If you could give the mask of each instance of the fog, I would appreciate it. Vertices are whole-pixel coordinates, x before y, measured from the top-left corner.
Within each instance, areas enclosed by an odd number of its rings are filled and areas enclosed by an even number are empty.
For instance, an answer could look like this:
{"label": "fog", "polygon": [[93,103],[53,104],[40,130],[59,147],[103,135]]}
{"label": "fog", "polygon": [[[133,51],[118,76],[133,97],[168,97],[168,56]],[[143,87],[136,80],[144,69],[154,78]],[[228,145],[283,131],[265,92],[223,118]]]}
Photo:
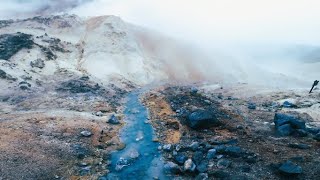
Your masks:
{"label": "fog", "polygon": [[[303,87],[320,77],[318,70],[320,66],[320,50],[319,46],[320,38],[320,10],[320,1],[316,0],[303,1],[299,0],[193,0],[85,0],[18,0],[10,1],[0,0],[0,18],[11,18],[47,14],[70,13],[85,17],[110,14],[119,16],[126,21],[137,25],[142,26],[166,35],[186,44],[192,49],[192,57],[185,64],[196,64],[194,71],[199,71],[207,78],[213,79],[218,74],[213,72],[218,72],[223,76],[234,78],[235,82],[249,82],[261,84],[268,84],[276,86]],[[198,69],[210,65],[213,69],[208,71],[208,68]],[[161,53],[173,53],[168,50]],[[166,60],[176,66],[172,60]],[[159,44],[159,48],[164,47]],[[179,64],[184,63],[179,60]],[[172,56],[163,56],[169,58]],[[191,53],[188,49],[187,53]]]}

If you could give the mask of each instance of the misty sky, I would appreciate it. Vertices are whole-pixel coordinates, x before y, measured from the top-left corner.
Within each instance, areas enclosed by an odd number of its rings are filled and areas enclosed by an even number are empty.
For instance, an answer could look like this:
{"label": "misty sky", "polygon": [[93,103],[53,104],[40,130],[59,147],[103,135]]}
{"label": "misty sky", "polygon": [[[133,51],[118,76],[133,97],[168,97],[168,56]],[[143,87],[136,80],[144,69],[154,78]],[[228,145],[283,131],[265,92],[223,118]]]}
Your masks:
{"label": "misty sky", "polygon": [[82,16],[111,15],[116,15],[131,23],[148,27],[163,33],[195,43],[209,45],[222,46],[262,44],[268,46],[287,44],[298,45],[313,45],[318,46],[320,39],[320,1],[318,0],[209,0],[103,0],[0,0],[0,18],[10,18],[30,16],[38,14],[49,14],[61,12],[72,13]]}

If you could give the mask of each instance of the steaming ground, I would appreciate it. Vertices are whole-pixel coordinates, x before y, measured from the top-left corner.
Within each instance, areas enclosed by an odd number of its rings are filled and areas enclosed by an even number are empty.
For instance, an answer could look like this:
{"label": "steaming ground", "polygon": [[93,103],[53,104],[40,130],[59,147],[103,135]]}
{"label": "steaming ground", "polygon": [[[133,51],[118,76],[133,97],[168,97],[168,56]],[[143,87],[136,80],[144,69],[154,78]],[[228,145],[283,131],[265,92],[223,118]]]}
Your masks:
{"label": "steaming ground", "polygon": [[[123,124],[122,115],[124,102],[128,92],[143,86],[160,87],[164,84],[175,85],[192,85],[198,87],[204,93],[200,96],[195,95],[195,104],[186,105],[193,110],[199,103],[205,106],[207,101],[197,98],[215,93],[223,93],[225,97],[221,100],[225,105],[237,112],[243,109],[247,110],[246,102],[255,101],[262,108],[262,112],[270,115],[273,105],[267,100],[277,101],[277,106],[287,100],[297,104],[300,108],[293,110],[300,113],[306,113],[311,117],[315,127],[319,127],[318,88],[310,95],[306,94],[318,74],[319,61],[293,61],[280,59],[265,61],[232,53],[232,49],[225,51],[216,50],[208,53],[208,51],[138,26],[128,23],[115,16],[102,16],[83,18],[73,15],[62,15],[60,16],[40,16],[28,19],[0,21],[0,103],[0,132],[2,132],[0,149],[2,153],[0,157],[0,179],[40,179],[65,178],[76,179],[80,176],[95,179],[108,173],[109,157],[112,150],[125,148],[116,135]],[[150,105],[156,113],[160,108],[160,115],[174,115],[174,111],[169,107],[171,102],[159,103],[150,101]],[[176,142],[181,137],[180,132],[174,132],[171,141]],[[173,100],[181,95],[179,91],[163,91],[170,95],[177,93]],[[182,91],[182,96],[190,94],[189,91]],[[157,106],[165,105],[165,110]],[[266,101],[268,108],[263,108]],[[183,103],[178,105],[184,106],[189,103]],[[269,126],[268,133],[273,133]],[[272,139],[269,144],[275,144]],[[217,94],[212,97],[221,97]],[[168,88],[173,90],[181,88]]]}

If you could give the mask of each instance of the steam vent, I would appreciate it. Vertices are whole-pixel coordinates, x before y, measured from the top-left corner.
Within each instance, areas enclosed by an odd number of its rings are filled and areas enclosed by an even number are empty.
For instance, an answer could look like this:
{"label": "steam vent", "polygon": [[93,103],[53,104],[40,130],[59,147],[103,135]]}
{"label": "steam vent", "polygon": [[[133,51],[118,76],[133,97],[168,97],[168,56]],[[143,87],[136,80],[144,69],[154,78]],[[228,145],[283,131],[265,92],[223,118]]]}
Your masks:
{"label": "steam vent", "polygon": [[15,0],[0,3],[0,49],[0,180],[212,180],[256,180],[275,179],[320,180],[320,92],[318,82],[320,78],[320,48],[319,25],[314,21],[320,14],[316,7],[320,7],[320,2],[313,0],[309,2],[264,0],[258,2],[249,0],[238,1],[178,1],[138,0],[132,2],[121,0],[117,1],[83,0],[28,0],[24,1]]}

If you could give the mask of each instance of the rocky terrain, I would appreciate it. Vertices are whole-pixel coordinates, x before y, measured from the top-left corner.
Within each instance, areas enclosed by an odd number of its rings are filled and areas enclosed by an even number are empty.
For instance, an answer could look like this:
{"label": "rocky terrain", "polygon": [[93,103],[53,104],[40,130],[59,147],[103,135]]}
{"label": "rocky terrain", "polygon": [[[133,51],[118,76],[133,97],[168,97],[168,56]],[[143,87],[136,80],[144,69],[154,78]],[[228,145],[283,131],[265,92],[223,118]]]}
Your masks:
{"label": "rocky terrain", "polygon": [[[114,151],[119,152],[127,147],[119,138],[119,132],[126,130],[129,115],[142,121],[139,125],[150,123],[154,129],[154,135],[151,139],[144,136],[152,134],[150,126],[144,127],[148,132],[139,132],[133,127],[129,128],[132,134],[137,133],[134,152],[135,160],[151,154],[138,152],[139,148],[144,150],[148,148],[153,149],[164,161],[164,166],[156,169],[161,169],[160,175],[153,175],[155,180],[163,177],[170,179],[319,179],[320,103],[319,89],[315,89],[313,94],[307,94],[308,90],[304,89],[283,90],[240,84],[219,85],[227,79],[233,79],[233,76],[214,76],[222,73],[217,70],[209,75],[205,73],[217,64],[210,64],[205,67],[199,63],[191,63],[197,58],[186,52],[187,48],[169,38],[154,35],[148,30],[124,22],[116,16],[104,16],[88,18],[82,18],[72,15],[37,17],[19,20],[0,20],[0,179],[107,179],[112,172],[111,164],[119,165],[119,158],[113,161],[112,156]],[[145,111],[136,97],[141,93],[141,101],[149,110],[149,120],[145,119],[145,114],[135,111],[134,107],[124,107],[130,93],[137,91],[130,106],[139,106],[141,111]],[[146,168],[154,162],[138,162]],[[203,83],[209,77],[217,77],[211,82]],[[146,139],[157,143],[141,144]],[[126,167],[131,165],[128,160],[121,166]],[[126,172],[134,177],[136,172]],[[188,85],[176,85],[181,81]],[[193,85],[194,81],[203,82]],[[154,144],[160,147],[153,148]]]}
{"label": "rocky terrain", "polygon": [[[274,92],[251,94],[245,98],[240,92],[236,87],[225,89],[218,86],[209,92],[207,87],[197,89],[189,86],[170,86],[147,93],[144,102],[149,109],[151,121],[162,145],[158,148],[163,154],[167,162],[165,169],[168,173],[184,179],[319,179],[319,144],[319,121],[317,116],[312,117],[302,110],[312,107],[319,109],[319,94],[309,95],[305,92],[301,94],[294,92]],[[243,85],[237,88],[251,90],[247,85]]]}

